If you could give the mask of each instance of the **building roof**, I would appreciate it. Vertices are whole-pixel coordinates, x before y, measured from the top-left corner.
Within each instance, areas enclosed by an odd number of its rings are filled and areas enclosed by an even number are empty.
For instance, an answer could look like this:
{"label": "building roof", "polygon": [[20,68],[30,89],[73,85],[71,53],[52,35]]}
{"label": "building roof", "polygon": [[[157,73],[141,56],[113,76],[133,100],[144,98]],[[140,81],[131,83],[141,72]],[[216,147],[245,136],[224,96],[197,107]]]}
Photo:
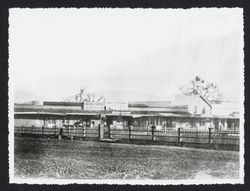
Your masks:
{"label": "building roof", "polygon": [[236,117],[239,113],[240,109],[240,103],[238,102],[222,102],[218,104],[213,104],[213,114],[218,115],[236,115]]}
{"label": "building roof", "polygon": [[69,115],[80,116],[88,116],[86,115],[91,116],[95,116],[100,114],[96,113],[65,113],[65,115]]}
{"label": "building roof", "polygon": [[150,108],[164,108],[169,107],[170,101],[140,101],[136,102],[129,102],[129,107],[135,107]]}
{"label": "building roof", "polygon": [[[227,115],[194,115],[170,113],[151,113],[147,114],[120,114],[122,115],[121,116],[126,117],[140,118],[143,117],[174,117],[181,118],[204,118],[223,119],[239,119],[239,117]],[[16,112],[13,114],[18,115],[43,115],[62,116],[96,116],[100,114],[101,113],[93,113],[95,112],[89,113],[61,113],[45,112],[39,111],[41,112]],[[119,114],[116,114],[108,113],[107,116],[120,116]]]}
{"label": "building roof", "polygon": [[176,106],[187,106],[191,103],[193,103],[196,99],[200,99],[204,102],[211,108],[212,108],[212,105],[203,97],[199,95],[183,95],[176,97],[176,99],[169,105]]}
{"label": "building roof", "polygon": [[189,117],[192,115],[188,114],[183,114],[169,113],[159,113],[160,116],[165,117]]}
{"label": "building roof", "polygon": [[43,105],[52,106],[82,106],[82,103],[72,102],[59,102],[49,101],[45,101],[44,100]]}
{"label": "building roof", "polygon": [[58,115],[63,116],[65,115],[61,113],[47,112],[43,112],[39,111],[41,112],[37,111],[39,112],[14,112],[15,115]]}
{"label": "building roof", "polygon": [[47,108],[43,106],[24,107],[15,105],[14,109],[15,113],[13,114],[17,115],[21,114],[34,115],[40,114],[41,115],[59,115],[63,116],[72,115],[79,116],[79,115],[83,116],[85,115],[92,116],[96,115],[105,114],[108,116],[117,116],[119,115],[124,116],[128,116],[136,118],[143,117],[151,116],[168,117],[192,117],[197,118],[195,117],[202,118],[240,118],[235,114],[236,115],[224,114],[202,115],[192,115],[188,113],[180,111],[139,111],[141,110],[137,111],[119,112],[119,111],[115,113],[111,111],[97,111],[83,110],[64,108]]}
{"label": "building roof", "polygon": [[32,112],[49,113],[59,113],[63,114],[70,113],[76,113],[80,114],[83,113],[81,114],[88,113],[98,113],[98,111],[83,110],[75,109],[70,109],[66,107],[67,108],[48,108],[41,106],[43,107],[15,107],[14,109],[15,113],[20,112]]}

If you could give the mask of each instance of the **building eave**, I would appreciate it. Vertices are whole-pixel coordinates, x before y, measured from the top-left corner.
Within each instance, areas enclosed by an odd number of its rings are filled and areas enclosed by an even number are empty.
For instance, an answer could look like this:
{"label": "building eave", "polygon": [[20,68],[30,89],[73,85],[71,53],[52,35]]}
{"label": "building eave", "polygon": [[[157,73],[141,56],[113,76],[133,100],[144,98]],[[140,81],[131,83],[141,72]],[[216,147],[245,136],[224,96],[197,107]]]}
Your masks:
{"label": "building eave", "polygon": [[14,115],[54,115],[63,116],[65,115],[61,113],[57,113],[45,112],[14,112]]}

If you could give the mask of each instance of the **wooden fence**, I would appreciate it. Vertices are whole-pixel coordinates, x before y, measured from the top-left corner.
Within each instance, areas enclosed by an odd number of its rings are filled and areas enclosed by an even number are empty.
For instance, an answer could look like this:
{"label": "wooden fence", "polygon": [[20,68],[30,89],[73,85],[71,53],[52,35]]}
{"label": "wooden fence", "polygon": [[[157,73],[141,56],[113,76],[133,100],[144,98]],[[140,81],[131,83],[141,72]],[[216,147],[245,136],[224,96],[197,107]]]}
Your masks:
{"label": "wooden fence", "polygon": [[[62,134],[63,137],[67,137],[86,138],[99,138],[100,132],[98,127],[92,127],[94,128],[86,127],[85,128],[79,127],[68,127],[63,129]],[[51,136],[59,136],[60,132],[60,128],[56,127],[51,128],[47,127],[38,127],[30,126],[32,127],[20,126],[16,126],[15,129],[15,134],[28,135],[32,135]]]}
{"label": "wooden fence", "polygon": [[[127,127],[122,129],[112,128],[107,132],[103,132],[108,134],[108,138],[120,140],[138,140],[158,142],[175,143],[175,145],[196,144],[212,146],[215,145],[225,145],[230,146],[237,149],[239,148],[239,131],[214,131],[214,129],[210,129],[206,131],[195,130],[189,129],[180,129],[182,128],[174,129],[166,129],[161,131],[153,129],[146,127]],[[86,138],[93,138],[97,139],[100,138],[100,129],[98,126],[93,128],[87,127],[68,127],[63,129],[63,137]],[[56,136],[60,135],[60,128],[56,127],[52,128],[44,127],[26,127],[22,126],[20,127],[15,127],[15,134],[29,135]]]}
{"label": "wooden fence", "polygon": [[141,140],[147,140],[163,142],[176,143],[177,145],[186,144],[192,144],[223,145],[227,145],[232,146],[238,148],[239,146],[239,131],[215,131],[211,127],[209,130],[205,130],[201,131],[202,130],[184,129],[178,128],[177,130],[175,129],[158,130],[146,128],[133,128],[129,127],[125,129],[110,129],[110,138],[118,139]]}

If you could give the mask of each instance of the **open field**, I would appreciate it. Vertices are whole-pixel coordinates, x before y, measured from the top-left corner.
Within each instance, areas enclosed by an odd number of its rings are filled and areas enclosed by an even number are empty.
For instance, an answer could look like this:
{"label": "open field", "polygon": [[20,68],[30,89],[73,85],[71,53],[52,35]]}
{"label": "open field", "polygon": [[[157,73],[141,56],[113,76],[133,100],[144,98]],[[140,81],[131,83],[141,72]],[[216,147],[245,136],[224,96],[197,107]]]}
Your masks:
{"label": "open field", "polygon": [[155,145],[141,145],[127,144],[109,143],[89,141],[77,141],[33,138],[15,137],[15,147],[14,168],[16,177],[33,177],[79,179],[169,179],[187,179],[210,178],[239,178],[239,152],[231,151],[220,151],[175,147]]}

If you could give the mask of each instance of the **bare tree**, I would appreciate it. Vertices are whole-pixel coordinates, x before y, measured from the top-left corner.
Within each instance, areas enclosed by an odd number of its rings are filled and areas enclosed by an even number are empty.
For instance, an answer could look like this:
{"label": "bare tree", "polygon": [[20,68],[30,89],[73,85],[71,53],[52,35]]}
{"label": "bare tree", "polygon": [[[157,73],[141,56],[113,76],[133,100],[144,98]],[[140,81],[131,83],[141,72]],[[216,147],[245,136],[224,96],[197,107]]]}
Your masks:
{"label": "bare tree", "polygon": [[191,83],[180,88],[182,94],[187,95],[199,95],[207,99],[208,101],[213,102],[220,102],[222,98],[222,94],[216,84],[210,82],[206,82],[199,77],[200,76],[196,76],[194,80],[191,81]]}
{"label": "bare tree", "polygon": [[81,88],[79,93],[74,96],[75,98],[75,102],[80,102],[78,103],[87,102],[99,102],[104,99],[106,99],[102,96],[97,97],[96,94],[92,93],[86,93],[86,91],[87,87],[83,88]]}
{"label": "bare tree", "polygon": [[80,91],[80,95],[79,93],[80,98],[80,102],[83,102],[83,98],[86,88],[85,86],[85,88],[81,88]]}
{"label": "bare tree", "polygon": [[92,94],[92,102],[95,102],[95,94]]}
{"label": "bare tree", "polygon": [[75,95],[75,102],[77,102],[81,103],[85,100],[83,100],[85,91],[86,90],[86,86],[85,88],[81,88],[79,93]]}
{"label": "bare tree", "polygon": [[100,96],[97,100],[97,102],[99,102],[105,98],[102,96]]}
{"label": "bare tree", "polygon": [[79,95],[77,95],[79,94],[75,95],[75,102],[78,102]]}
{"label": "bare tree", "polygon": [[87,101],[90,102],[91,102],[91,94],[89,92],[87,95]]}

